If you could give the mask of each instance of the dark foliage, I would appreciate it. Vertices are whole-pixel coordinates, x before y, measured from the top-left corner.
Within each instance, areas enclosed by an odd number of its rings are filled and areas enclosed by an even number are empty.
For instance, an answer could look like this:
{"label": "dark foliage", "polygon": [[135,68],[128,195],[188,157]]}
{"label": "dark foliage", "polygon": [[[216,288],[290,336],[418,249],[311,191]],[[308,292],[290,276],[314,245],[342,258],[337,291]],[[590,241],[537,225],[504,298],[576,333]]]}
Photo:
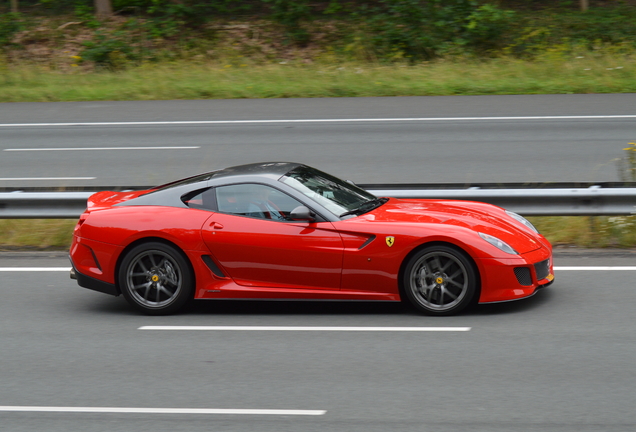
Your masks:
{"label": "dark foliage", "polygon": [[[19,5],[25,12],[24,17],[45,13],[50,15],[73,12],[85,27],[95,29],[95,38],[87,43],[83,57],[102,64],[121,57],[132,61],[138,54],[139,39],[178,39],[188,36],[212,39],[210,22],[218,19],[231,20],[269,19],[285,28],[286,44],[306,45],[317,38],[312,37],[312,21],[329,19],[341,23],[340,28],[351,29],[343,32],[340,42],[344,45],[356,35],[364,35],[356,39],[373,57],[385,60],[404,59],[415,61],[457,52],[494,56],[504,48],[516,55],[531,55],[550,46],[573,44],[591,47],[601,44],[636,46],[636,11],[635,0],[605,1],[590,0],[591,8],[585,14],[577,10],[578,0],[369,0],[321,0],[310,2],[306,0],[112,0],[117,15],[129,17],[131,24],[115,35],[99,32],[102,24],[93,14],[93,0],[22,0]],[[14,35],[24,27],[21,14],[0,14],[0,46],[8,46]],[[134,44],[125,32],[134,32],[138,39]]]}
{"label": "dark foliage", "polygon": [[483,50],[496,46],[502,35],[510,25],[514,14],[509,11],[504,11],[491,4],[480,5],[476,0],[431,0],[424,2],[417,0],[382,0],[379,6],[367,9],[363,15],[369,24],[373,35],[372,41],[375,47],[386,55],[393,53],[412,59],[433,58],[451,44],[469,46]]}
{"label": "dark foliage", "polygon": [[12,13],[8,13],[4,14],[0,14],[0,46],[9,44],[14,34],[19,31],[23,28],[23,26],[20,14]]}

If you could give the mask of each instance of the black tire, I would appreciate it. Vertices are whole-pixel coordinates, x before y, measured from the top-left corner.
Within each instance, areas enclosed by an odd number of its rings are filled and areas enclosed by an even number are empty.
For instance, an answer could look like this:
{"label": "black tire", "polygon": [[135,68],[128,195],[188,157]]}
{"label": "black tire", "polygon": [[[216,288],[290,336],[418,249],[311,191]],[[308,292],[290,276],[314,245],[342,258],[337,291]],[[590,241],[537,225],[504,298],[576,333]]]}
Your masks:
{"label": "black tire", "polygon": [[474,265],[465,253],[455,248],[443,245],[433,245],[422,249],[412,256],[405,267],[402,277],[402,282],[405,295],[413,306],[418,310],[429,315],[452,315],[458,313],[471,305],[479,288],[478,277]]}
{"label": "black tire", "polygon": [[119,268],[118,281],[120,290],[125,298],[132,306],[148,315],[165,315],[175,313],[193,298],[194,278],[190,265],[182,253],[173,247],[159,242],[147,242],[139,245],[130,250],[123,259]]}

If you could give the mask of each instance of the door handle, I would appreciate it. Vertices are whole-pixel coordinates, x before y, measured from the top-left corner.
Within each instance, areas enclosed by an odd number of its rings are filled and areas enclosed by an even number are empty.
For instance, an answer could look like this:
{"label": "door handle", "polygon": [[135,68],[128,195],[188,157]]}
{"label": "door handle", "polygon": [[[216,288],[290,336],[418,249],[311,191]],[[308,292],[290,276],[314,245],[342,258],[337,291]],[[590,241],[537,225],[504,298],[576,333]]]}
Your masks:
{"label": "door handle", "polygon": [[224,226],[221,224],[217,222],[212,222],[208,225],[213,229],[223,229]]}

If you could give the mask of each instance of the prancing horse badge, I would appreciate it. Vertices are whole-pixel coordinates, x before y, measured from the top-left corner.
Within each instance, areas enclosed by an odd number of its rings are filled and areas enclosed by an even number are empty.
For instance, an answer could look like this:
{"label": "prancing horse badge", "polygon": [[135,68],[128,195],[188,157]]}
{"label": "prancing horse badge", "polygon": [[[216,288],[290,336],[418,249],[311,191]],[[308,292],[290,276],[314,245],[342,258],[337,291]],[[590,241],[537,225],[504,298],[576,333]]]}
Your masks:
{"label": "prancing horse badge", "polygon": [[395,238],[392,236],[387,236],[385,240],[388,247],[392,247],[395,241]]}

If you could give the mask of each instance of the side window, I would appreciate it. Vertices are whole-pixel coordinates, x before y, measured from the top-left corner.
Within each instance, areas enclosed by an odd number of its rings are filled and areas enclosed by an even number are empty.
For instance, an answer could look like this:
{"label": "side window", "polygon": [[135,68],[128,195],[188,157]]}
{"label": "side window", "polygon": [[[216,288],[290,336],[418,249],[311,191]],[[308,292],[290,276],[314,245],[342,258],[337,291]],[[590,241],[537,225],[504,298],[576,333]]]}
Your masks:
{"label": "side window", "polygon": [[215,189],[211,188],[205,188],[207,189],[197,190],[189,193],[181,197],[183,203],[189,207],[199,209],[205,210],[216,211]]}
{"label": "side window", "polygon": [[287,220],[292,210],[302,204],[284,193],[276,189],[265,185],[257,184],[236,184],[238,185],[223,186],[216,188],[216,192],[218,211],[243,216],[283,221]]}

